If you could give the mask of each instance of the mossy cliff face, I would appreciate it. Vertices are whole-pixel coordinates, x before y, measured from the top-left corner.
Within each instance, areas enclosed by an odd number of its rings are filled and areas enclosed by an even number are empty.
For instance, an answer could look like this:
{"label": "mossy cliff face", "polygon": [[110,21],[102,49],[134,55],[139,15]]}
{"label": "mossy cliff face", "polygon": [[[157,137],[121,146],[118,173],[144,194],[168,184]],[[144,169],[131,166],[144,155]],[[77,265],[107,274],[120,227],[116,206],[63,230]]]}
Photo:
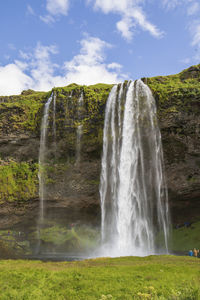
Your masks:
{"label": "mossy cliff face", "polygon": [[[82,218],[87,222],[89,218],[94,223],[99,223],[100,217],[98,185],[99,187],[100,162],[102,142],[105,105],[112,85],[101,84],[90,86],[79,86],[74,83],[66,87],[54,88],[50,93],[40,93],[29,90],[18,96],[0,97],[0,157],[1,161],[0,170],[0,212],[1,216],[0,223],[0,228],[8,228],[21,223],[34,225],[37,221],[39,212],[38,181],[38,160],[40,140],[40,128],[45,103],[53,92],[56,97],[56,111],[54,112],[53,100],[50,106],[49,117],[49,124],[47,134],[44,174],[46,183],[45,185],[46,213],[50,220],[58,220],[62,223],[74,222]],[[77,128],[82,125],[81,151],[80,162],[77,162]],[[79,100],[82,93],[84,101],[80,107]],[[52,121],[55,112],[55,125]],[[54,124],[56,129],[52,130]]]}
{"label": "mossy cliff face", "polygon": [[175,224],[180,224],[187,221],[191,222],[196,219],[200,219],[200,65],[197,65],[183,71],[177,75],[165,76],[143,79],[151,89],[154,95],[157,105],[159,122],[162,136],[166,174],[169,192],[169,198],[172,215],[172,219]]}
{"label": "mossy cliff face", "polygon": [[[112,85],[99,84],[92,86],[81,86],[73,84],[66,87],[56,88],[47,93],[36,92],[29,90],[18,96],[0,97],[0,157],[1,161],[0,172],[0,228],[6,228],[27,224],[32,225],[36,222],[39,211],[38,184],[38,159],[40,139],[40,129],[44,106],[52,91],[56,96],[56,108],[55,117],[56,137],[53,128],[53,100],[50,106],[49,117],[49,123],[46,152],[46,162],[44,171],[46,182],[45,189],[46,211],[49,221],[56,220],[63,224],[69,222],[92,222],[98,225],[100,218],[100,211],[99,186],[105,105]],[[172,219],[175,224],[200,218],[200,121],[200,66],[195,66],[176,75],[142,79],[151,89],[156,99],[158,110],[158,117],[162,135],[167,182],[168,182],[170,206],[172,213]],[[77,127],[82,124],[81,153],[79,162],[77,159]],[[80,107],[79,100],[81,93],[85,102]]]}

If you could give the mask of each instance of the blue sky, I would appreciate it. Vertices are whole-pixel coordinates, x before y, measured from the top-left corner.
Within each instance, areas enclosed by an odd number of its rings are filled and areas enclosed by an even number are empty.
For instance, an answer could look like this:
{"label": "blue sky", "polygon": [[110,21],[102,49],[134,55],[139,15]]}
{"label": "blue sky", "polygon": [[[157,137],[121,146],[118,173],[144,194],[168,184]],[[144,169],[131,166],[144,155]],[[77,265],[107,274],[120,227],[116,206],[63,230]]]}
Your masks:
{"label": "blue sky", "polygon": [[93,84],[98,82],[113,83],[119,82],[125,79],[135,79],[146,76],[174,74],[191,65],[200,63],[200,0],[19,0],[0,1],[0,26],[1,30],[0,39],[0,95],[19,94],[22,90],[30,88],[36,90],[49,90],[55,86],[64,86],[73,82],[81,84]]}

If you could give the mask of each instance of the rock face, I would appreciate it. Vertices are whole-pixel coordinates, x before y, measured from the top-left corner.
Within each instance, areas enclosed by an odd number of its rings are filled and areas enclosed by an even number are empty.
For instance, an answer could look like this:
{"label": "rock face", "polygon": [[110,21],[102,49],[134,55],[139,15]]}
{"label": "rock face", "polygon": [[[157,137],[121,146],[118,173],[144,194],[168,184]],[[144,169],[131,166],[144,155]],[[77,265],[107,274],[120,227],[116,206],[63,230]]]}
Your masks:
{"label": "rock face", "polygon": [[185,222],[191,222],[200,219],[200,65],[185,70],[179,74],[170,76],[150,78],[146,81],[149,86],[152,90],[157,102],[160,126],[162,137],[165,163],[166,173],[169,195],[169,199],[173,224],[182,224]]}
{"label": "rock face", "polygon": [[[51,221],[55,219],[64,224],[81,221],[99,224],[100,220],[99,199],[98,187],[99,183],[104,115],[105,104],[112,85],[100,84],[88,87],[73,84],[63,88],[57,88],[53,91],[56,96],[56,142],[53,130],[53,104],[50,108],[48,133],[47,138],[45,176],[45,205],[46,209],[45,214]],[[0,129],[0,157],[1,161],[0,172],[0,193],[1,197],[0,208],[0,228],[25,227],[34,226],[37,222],[39,213],[38,178],[38,160],[40,141],[40,129],[44,106],[51,93],[38,93],[30,91],[24,92],[19,96],[7,97],[0,97],[0,112],[1,116]],[[81,123],[83,131],[81,141],[81,160],[77,165],[77,128]],[[84,99],[84,105],[79,109],[79,97],[83,93]]]}
{"label": "rock face", "polygon": [[[66,87],[52,89],[56,95],[56,144],[53,134],[53,108],[51,104],[50,111],[46,158],[46,190],[45,194],[46,204],[46,214],[50,220],[57,220],[63,224],[67,224],[71,222],[83,222],[98,225],[100,221],[100,212],[99,185],[101,161],[103,126],[106,101],[112,86],[101,84],[87,87],[73,84]],[[177,224],[200,219],[200,65],[189,68],[178,75],[149,78],[143,78],[144,82],[149,85],[156,99],[163,144],[165,165],[169,194],[169,199],[173,223]],[[0,158],[1,162],[0,171],[0,229],[24,226],[30,227],[36,224],[39,211],[38,182],[38,158],[40,138],[40,128],[44,105],[51,93],[40,93],[29,90],[18,96],[0,97]],[[80,162],[76,162],[77,134],[77,127],[82,124],[83,134],[81,141],[81,157]],[[84,103],[82,107],[78,107],[80,94],[83,93]]]}

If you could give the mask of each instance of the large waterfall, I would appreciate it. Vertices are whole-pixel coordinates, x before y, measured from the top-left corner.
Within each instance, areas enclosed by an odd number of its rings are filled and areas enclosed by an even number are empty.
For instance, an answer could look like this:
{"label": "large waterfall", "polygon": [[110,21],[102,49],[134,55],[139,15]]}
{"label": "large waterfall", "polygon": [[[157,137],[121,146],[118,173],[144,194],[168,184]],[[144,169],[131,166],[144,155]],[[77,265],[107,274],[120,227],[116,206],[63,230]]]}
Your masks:
{"label": "large waterfall", "polygon": [[[128,255],[146,255],[158,253],[160,251],[167,253],[168,227],[168,205],[167,192],[163,170],[163,158],[161,138],[156,116],[156,106],[155,101],[150,90],[141,80],[126,84],[116,85],[111,90],[106,107],[104,128],[102,166],[100,188],[102,219],[101,229],[102,235],[102,247],[103,255],[115,256]],[[159,235],[164,240],[162,250],[157,247],[158,241],[157,241]]]}

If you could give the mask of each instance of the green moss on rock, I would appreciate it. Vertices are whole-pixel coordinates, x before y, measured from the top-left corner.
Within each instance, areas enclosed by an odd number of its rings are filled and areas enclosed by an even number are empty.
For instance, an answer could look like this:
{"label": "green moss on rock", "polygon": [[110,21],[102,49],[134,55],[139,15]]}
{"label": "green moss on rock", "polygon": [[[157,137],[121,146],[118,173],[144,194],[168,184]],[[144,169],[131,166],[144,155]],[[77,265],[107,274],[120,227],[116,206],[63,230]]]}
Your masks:
{"label": "green moss on rock", "polygon": [[4,162],[0,167],[0,199],[1,203],[8,202],[12,202],[17,201],[22,202],[30,200],[32,198],[37,197],[37,192],[38,180],[37,176],[38,172],[38,165],[25,162],[18,163],[18,162],[11,161],[6,163]]}
{"label": "green moss on rock", "polygon": [[158,108],[158,112],[160,116],[172,112],[176,113],[179,112],[191,112],[195,114],[199,113],[200,93],[200,65],[197,65],[183,71],[178,74],[174,75],[166,76],[159,76],[151,78],[146,78],[142,80],[149,85],[156,99]]}
{"label": "green moss on rock", "polygon": [[0,127],[0,133],[8,134],[13,131],[18,132],[30,131],[35,133],[39,132],[41,117],[41,111],[44,104],[50,93],[40,92],[35,92],[27,90],[30,92],[25,93],[24,91],[21,95],[16,96],[0,97],[0,112],[1,116]]}

